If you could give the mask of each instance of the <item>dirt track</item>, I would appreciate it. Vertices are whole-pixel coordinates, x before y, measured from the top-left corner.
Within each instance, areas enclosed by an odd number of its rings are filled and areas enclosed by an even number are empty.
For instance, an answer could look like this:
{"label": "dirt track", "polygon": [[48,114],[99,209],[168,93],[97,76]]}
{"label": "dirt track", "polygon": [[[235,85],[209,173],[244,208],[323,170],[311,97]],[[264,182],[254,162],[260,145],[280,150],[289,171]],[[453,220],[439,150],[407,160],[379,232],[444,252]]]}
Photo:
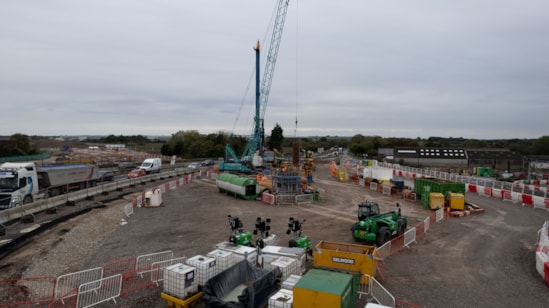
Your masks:
{"label": "dirt track", "polygon": [[[279,235],[279,245],[286,245],[289,239],[285,232],[288,218],[308,219],[303,227],[304,234],[309,235],[313,246],[320,240],[353,242],[349,228],[356,218],[356,204],[367,198],[378,200],[385,211],[392,209],[397,201],[402,204],[402,214],[409,217],[409,227],[414,226],[431,213],[417,204],[408,203],[394,197],[383,196],[352,183],[340,183],[330,176],[329,165],[318,165],[314,186],[321,191],[321,200],[310,205],[294,206],[267,206],[256,201],[246,201],[218,193],[213,179],[197,179],[190,184],[162,195],[163,206],[156,208],[138,208],[125,225],[119,225],[122,214],[122,205],[128,201],[113,202],[107,209],[94,210],[94,214],[65,224],[34,241],[35,246],[26,248],[10,257],[21,273],[28,277],[55,275],[86,269],[135,256],[172,249],[175,256],[191,257],[211,251],[216,243],[227,240],[230,232],[227,215],[237,216],[242,219],[245,229],[252,230],[257,217],[270,218],[272,232]],[[549,216],[547,212],[482,198],[476,201],[486,209],[486,214],[450,219],[432,227],[431,231],[408,249],[390,257],[386,264],[386,275],[383,283],[395,296],[424,307],[501,307],[541,307],[549,304],[548,289],[535,270],[533,247],[537,230]],[[159,298],[159,289],[133,293],[129,299],[123,298],[117,300],[119,307],[166,307],[166,302]],[[13,266],[0,271],[1,277],[14,270]],[[531,292],[543,295],[535,298]]]}

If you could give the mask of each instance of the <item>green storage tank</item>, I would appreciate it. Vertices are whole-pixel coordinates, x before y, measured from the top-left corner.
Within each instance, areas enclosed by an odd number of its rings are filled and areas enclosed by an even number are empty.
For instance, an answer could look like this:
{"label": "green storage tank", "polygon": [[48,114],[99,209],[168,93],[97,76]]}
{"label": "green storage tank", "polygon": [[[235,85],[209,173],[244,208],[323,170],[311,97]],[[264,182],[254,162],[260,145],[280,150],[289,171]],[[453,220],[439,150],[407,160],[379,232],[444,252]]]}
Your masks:
{"label": "green storage tank", "polygon": [[425,208],[429,208],[429,193],[442,193],[446,198],[449,193],[458,193],[465,194],[466,190],[464,183],[452,182],[434,178],[416,178],[414,181],[414,192],[416,193],[417,197],[422,203]]}
{"label": "green storage tank", "polygon": [[217,176],[216,183],[217,187],[219,191],[225,193],[233,195],[236,197],[242,198],[248,200],[255,200],[259,195],[260,191],[259,185],[256,179],[251,178],[232,174],[228,173],[223,173]]}
{"label": "green storage tank", "polygon": [[294,285],[293,292],[293,307],[308,308],[306,307],[323,308],[335,308],[339,307],[344,308],[355,308],[357,294],[360,278],[360,273],[348,272],[349,273],[322,269],[312,268],[304,274],[300,280]]}

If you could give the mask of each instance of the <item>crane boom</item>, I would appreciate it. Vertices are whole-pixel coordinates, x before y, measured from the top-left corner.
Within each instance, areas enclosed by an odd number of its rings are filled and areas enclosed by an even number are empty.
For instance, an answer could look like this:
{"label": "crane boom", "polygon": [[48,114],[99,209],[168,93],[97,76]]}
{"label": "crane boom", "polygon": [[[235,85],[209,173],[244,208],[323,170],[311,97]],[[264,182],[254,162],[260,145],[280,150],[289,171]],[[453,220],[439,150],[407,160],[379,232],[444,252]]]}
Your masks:
{"label": "crane boom", "polygon": [[226,145],[226,158],[232,157],[233,162],[220,162],[219,167],[220,171],[250,171],[244,164],[253,165],[253,156],[258,149],[262,157],[263,153],[264,125],[264,118],[272,81],[286,16],[287,11],[289,4],[289,0],[279,0],[277,8],[277,13],[274,24],[263,77],[259,87],[259,50],[260,48],[259,41],[254,49],[256,52],[256,107],[253,131],[240,160],[237,159],[229,144]]}
{"label": "crane boom", "polygon": [[[261,83],[260,90],[256,98],[256,112],[254,120],[254,128],[248,144],[244,152],[242,157],[252,157],[256,150],[259,150],[262,155],[263,151],[264,127],[264,119],[276,62],[283,31],[287,11],[289,4],[289,0],[279,0],[277,9],[277,13],[274,24],[263,76]],[[256,48],[257,53],[259,51],[259,41]]]}

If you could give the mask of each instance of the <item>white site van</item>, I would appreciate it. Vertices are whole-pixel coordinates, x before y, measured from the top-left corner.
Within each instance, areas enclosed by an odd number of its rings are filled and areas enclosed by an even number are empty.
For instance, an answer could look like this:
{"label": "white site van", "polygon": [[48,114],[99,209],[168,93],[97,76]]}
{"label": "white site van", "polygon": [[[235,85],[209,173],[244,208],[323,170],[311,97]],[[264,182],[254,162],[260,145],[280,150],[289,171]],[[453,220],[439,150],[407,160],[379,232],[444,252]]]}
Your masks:
{"label": "white site van", "polygon": [[143,161],[143,162],[140,167],[140,169],[144,169],[147,174],[155,173],[159,173],[161,171],[161,167],[162,163],[160,158],[148,158]]}

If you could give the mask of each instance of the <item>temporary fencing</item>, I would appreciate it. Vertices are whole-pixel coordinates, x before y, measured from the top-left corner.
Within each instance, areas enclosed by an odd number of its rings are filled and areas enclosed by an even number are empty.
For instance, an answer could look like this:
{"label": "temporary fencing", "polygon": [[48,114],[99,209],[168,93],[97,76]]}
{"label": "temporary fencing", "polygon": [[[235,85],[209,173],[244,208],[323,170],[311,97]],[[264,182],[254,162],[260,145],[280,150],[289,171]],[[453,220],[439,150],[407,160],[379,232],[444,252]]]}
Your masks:
{"label": "temporary fencing", "polygon": [[152,282],[158,286],[159,282],[163,281],[164,277],[163,276],[163,269],[169,266],[179,263],[185,263],[186,257],[178,257],[180,258],[175,258],[167,260],[154,262],[151,266],[151,282]]}
{"label": "temporary fencing", "polygon": [[122,273],[122,287],[121,291],[124,296],[126,296],[130,293],[145,288],[155,286],[158,282],[151,279],[151,278],[158,269],[152,267],[152,264],[173,259],[173,251],[165,251],[162,252],[138,256],[136,260],[135,268]]}
{"label": "temporary fencing", "polygon": [[545,282],[549,284],[549,221],[546,221],[538,232],[537,236],[536,255],[536,269],[541,277],[545,280]]}
{"label": "temporary fencing", "polygon": [[[137,271],[142,270],[146,270],[150,269],[152,264],[158,262],[160,262],[173,259],[173,251],[165,251],[161,252],[144,255],[138,256],[136,260],[136,265],[135,270]],[[140,274],[139,271],[138,274]]]}
{"label": "temporary fencing", "polygon": [[443,172],[434,170],[421,169],[398,165],[384,164],[388,167],[394,167],[394,174],[400,177],[415,179],[415,178],[432,177],[443,180],[464,183],[466,187],[466,191],[470,193],[475,193],[482,196],[498,198],[504,201],[510,201],[514,203],[519,203],[524,206],[549,209],[549,201],[548,188],[538,185],[544,185],[548,181],[535,180],[530,183],[518,182],[514,182],[496,181],[492,179],[475,177]]}
{"label": "temporary fencing", "polygon": [[56,277],[47,276],[43,277],[12,279],[6,279],[0,280],[0,301],[0,307],[12,307],[24,305],[42,304],[47,303],[53,299],[54,297]]}
{"label": "temporary fencing", "polygon": [[365,280],[369,281],[369,284],[360,284],[357,293],[359,299],[361,299],[363,296],[367,298],[368,301],[374,301],[379,304],[384,306],[391,307],[396,307],[396,301],[393,295],[385,288],[373,277],[369,276],[371,275],[364,274]]}
{"label": "temporary fencing", "polygon": [[116,303],[116,298],[120,296],[122,287],[122,275],[116,275],[100,279],[99,280],[80,285],[78,291],[77,301],[76,304],[76,308],[88,307],[112,300]]}
{"label": "temporary fencing", "polygon": [[98,267],[73,273],[65,274],[58,277],[55,288],[55,299],[62,296],[77,288],[82,284],[97,280],[103,278],[103,267]]}

